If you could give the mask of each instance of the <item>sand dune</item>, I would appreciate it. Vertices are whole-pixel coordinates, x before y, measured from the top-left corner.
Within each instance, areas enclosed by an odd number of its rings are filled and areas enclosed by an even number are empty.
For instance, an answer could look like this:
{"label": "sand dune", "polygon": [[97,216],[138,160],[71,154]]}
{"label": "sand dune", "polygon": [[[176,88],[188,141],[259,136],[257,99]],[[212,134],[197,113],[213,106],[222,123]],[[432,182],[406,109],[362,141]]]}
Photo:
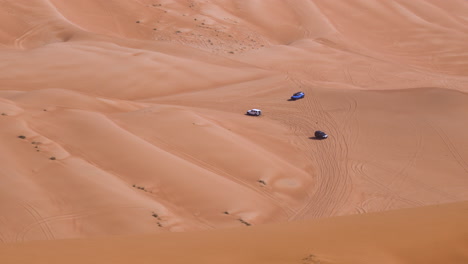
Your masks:
{"label": "sand dune", "polygon": [[174,263],[296,263],[301,264],[324,263],[328,264],[381,263],[465,263],[468,257],[466,236],[468,231],[466,223],[468,219],[467,211],[468,203],[459,203],[379,213],[294,222],[245,228],[226,229],[201,232],[169,233],[152,236],[117,237],[81,240],[38,241],[0,246],[0,253],[6,263],[125,263],[151,263],[155,262]]}
{"label": "sand dune", "polygon": [[[0,239],[3,243],[112,236],[158,234],[173,231],[198,231],[277,223],[264,229],[281,235],[289,230],[335,228],[335,220],[314,220],[305,224],[283,223],[355,214],[337,221],[350,227],[361,224],[361,214],[466,201],[468,197],[468,143],[466,117],[468,110],[468,32],[468,4],[463,0],[439,1],[310,1],[302,0],[246,1],[50,0],[18,1],[2,0],[0,11],[0,105],[1,147],[0,188]],[[394,215],[417,214],[416,222],[427,223],[419,213],[433,215],[440,210],[458,211],[465,203],[451,206],[404,210]],[[384,215],[362,217],[364,223],[375,224],[375,231],[388,227],[374,223]],[[313,131],[325,130],[331,136],[325,141],[313,140]],[[258,238],[264,231],[246,231],[238,241]],[[400,258],[376,253],[365,260],[383,258],[400,264]],[[250,108],[261,108],[264,114],[259,118],[243,115]],[[287,101],[292,93],[301,90],[307,95],[299,101]],[[442,227],[438,233],[450,229],[449,243],[460,240],[451,227]],[[448,223],[461,223],[464,216],[455,213],[447,218]],[[415,241],[422,251],[427,236],[417,236]],[[343,263],[346,259],[325,259],[320,263]],[[181,244],[184,234],[166,236]],[[163,240],[156,236],[144,239],[160,244]],[[353,244],[354,232],[342,244]],[[319,262],[304,255],[303,263]],[[440,256],[455,255],[454,251],[442,251]],[[329,241],[323,232],[318,241]],[[216,231],[214,236],[220,236],[225,231]],[[461,257],[451,263],[462,263]],[[191,240],[199,235],[186,235]]]}

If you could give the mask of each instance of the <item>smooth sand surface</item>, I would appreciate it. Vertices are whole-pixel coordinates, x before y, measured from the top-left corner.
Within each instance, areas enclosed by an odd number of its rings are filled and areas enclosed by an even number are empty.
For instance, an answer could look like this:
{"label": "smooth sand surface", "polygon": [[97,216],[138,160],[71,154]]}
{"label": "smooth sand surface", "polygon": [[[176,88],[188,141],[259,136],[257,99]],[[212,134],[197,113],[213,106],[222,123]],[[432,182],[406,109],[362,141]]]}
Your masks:
{"label": "smooth sand surface", "polygon": [[[192,232],[277,223],[267,228],[279,233],[287,232],[288,222],[311,221],[293,228],[319,230],[314,219],[351,215],[340,219],[352,228],[361,225],[359,214],[468,201],[468,3],[463,0],[380,1],[232,0],[179,1],[159,0],[43,0],[23,1],[5,0],[0,3],[0,144],[0,242],[8,244],[17,242],[155,234],[154,241],[163,233],[179,231]],[[446,215],[448,223],[459,223],[461,233],[468,228],[458,214]],[[437,243],[430,237],[405,234],[405,239],[430,243]],[[324,130],[330,138],[321,141],[313,138],[314,130]],[[263,109],[260,117],[245,116],[245,111],[253,108]],[[305,98],[297,101],[287,100],[296,91],[305,91]],[[242,239],[255,241],[257,231],[248,231]],[[326,233],[320,232],[314,243],[329,239]],[[167,236],[182,243],[185,233]],[[379,263],[400,263],[398,259],[384,259]],[[386,228],[375,223],[374,233]],[[351,235],[341,243],[354,244]],[[363,216],[363,223],[376,218]],[[457,241],[458,233],[446,243]],[[217,244],[207,240],[205,246]],[[401,212],[412,214],[412,208]]]}

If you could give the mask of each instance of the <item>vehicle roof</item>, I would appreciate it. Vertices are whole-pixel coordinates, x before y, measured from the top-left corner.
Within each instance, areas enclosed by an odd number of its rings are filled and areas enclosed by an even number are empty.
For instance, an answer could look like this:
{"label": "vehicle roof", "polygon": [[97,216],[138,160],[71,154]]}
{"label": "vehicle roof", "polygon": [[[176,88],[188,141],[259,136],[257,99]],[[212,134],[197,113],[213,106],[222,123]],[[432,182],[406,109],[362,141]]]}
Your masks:
{"label": "vehicle roof", "polygon": [[259,109],[251,109],[251,111],[262,111]]}

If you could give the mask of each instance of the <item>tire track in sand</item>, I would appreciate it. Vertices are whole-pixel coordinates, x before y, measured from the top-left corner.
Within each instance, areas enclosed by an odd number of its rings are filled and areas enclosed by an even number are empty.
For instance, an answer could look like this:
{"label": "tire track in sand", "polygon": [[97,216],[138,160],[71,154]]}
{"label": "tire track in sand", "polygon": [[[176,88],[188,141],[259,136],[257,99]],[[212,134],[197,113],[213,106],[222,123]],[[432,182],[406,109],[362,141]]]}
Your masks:
{"label": "tire track in sand", "polygon": [[425,122],[437,133],[437,134],[442,140],[446,147],[449,151],[451,155],[460,166],[467,174],[468,172],[468,163],[458,151],[450,139],[450,138],[443,129],[442,129],[438,126],[428,121]]}
{"label": "tire track in sand", "polygon": [[[56,239],[51,230],[49,224],[53,222],[67,220],[71,220],[88,217],[94,215],[102,214],[112,210],[121,209],[146,209],[151,211],[151,208],[144,207],[128,206],[120,206],[116,207],[109,207],[96,209],[84,210],[79,212],[43,218],[41,216],[40,219],[35,218],[37,221],[29,225],[17,234],[16,241],[21,242],[25,241],[25,237],[30,231],[38,226],[41,228],[47,237],[47,233],[50,232],[51,238],[48,237],[49,240],[54,240]],[[47,227],[47,230],[44,231],[44,227]],[[36,209],[31,209],[34,211]]]}
{"label": "tire track in sand", "polygon": [[[34,206],[24,201],[22,201],[19,205],[26,210],[28,214],[32,216],[35,222],[29,226],[35,226],[39,225],[40,228],[42,232],[45,236],[47,240],[55,240],[55,237],[49,225],[48,226],[48,222],[44,222],[44,219]],[[19,232],[16,237],[16,242],[23,242],[26,234],[22,232],[28,228],[27,226],[23,231]]]}
{"label": "tire track in sand", "polygon": [[[314,176],[315,186],[309,193],[309,199],[306,203],[292,219],[298,219],[310,216],[315,218],[336,215],[339,209],[344,205],[351,192],[351,180],[348,174],[348,166],[347,162],[348,152],[348,144],[345,136],[340,131],[338,122],[329,114],[324,109],[320,102],[319,95],[309,90],[309,95],[297,103],[301,114],[291,117],[292,121],[287,123],[297,135],[298,139],[297,145],[307,146],[311,150],[307,155],[318,170]],[[308,139],[305,135],[312,136],[315,130],[325,130],[329,135],[329,139],[321,141]],[[294,83],[299,86],[313,86],[313,85],[300,80],[289,78]],[[354,116],[358,103],[349,105],[350,113],[347,114],[350,117]],[[353,118],[347,118],[351,123]]]}
{"label": "tire track in sand", "polygon": [[154,147],[162,150],[199,167],[210,172],[228,179],[233,182],[250,190],[258,194],[266,199],[271,201],[279,207],[284,213],[288,217],[297,213],[294,209],[283,203],[280,199],[276,197],[272,194],[266,191],[262,188],[257,188],[253,186],[248,182],[225,171],[203,160],[180,149],[172,144],[167,143],[162,140],[154,138],[153,139],[158,141],[157,144],[152,143],[151,141],[140,136],[135,134],[119,125],[115,120],[109,119],[117,126],[122,129],[146,142]]}
{"label": "tire track in sand", "polygon": [[[388,184],[383,183],[370,175],[366,172],[364,167],[365,163],[354,163],[351,168],[356,175],[360,175],[363,179],[368,182],[374,186],[375,190],[381,190],[384,197],[401,202],[413,207],[417,207],[425,205],[422,202],[412,199],[404,197],[403,195],[395,191],[394,189],[390,188]],[[376,199],[375,195],[369,199],[362,201],[357,207],[361,208],[365,212],[369,212],[366,209],[367,204],[368,206],[370,200]],[[383,209],[380,211],[384,211],[388,209],[391,201],[389,203],[385,204]]]}
{"label": "tire track in sand", "polygon": [[32,35],[44,27],[44,25],[42,25],[38,24],[38,25],[33,26],[20,36],[14,40],[14,46],[21,49],[25,49],[23,45],[24,42]]}
{"label": "tire track in sand", "polygon": [[380,210],[391,210],[390,206],[396,201],[402,202],[413,207],[418,207],[426,205],[428,204],[423,201],[409,197],[401,192],[399,192],[403,182],[410,182],[414,185],[429,192],[440,195],[440,196],[449,201],[456,201],[457,197],[449,194],[416,178],[412,177],[406,173],[408,169],[415,165],[417,159],[423,152],[424,141],[423,132],[424,128],[421,126],[425,123],[418,125],[418,123],[411,122],[410,124],[415,127],[411,130],[415,132],[413,141],[416,142],[413,148],[413,151],[409,157],[404,160],[403,166],[394,170],[386,171],[390,174],[385,178],[392,180],[389,182],[383,182],[365,172],[363,163],[359,163],[353,164],[352,168],[355,173],[361,175],[363,179],[383,191],[382,195],[386,196],[390,199],[386,205]]}
{"label": "tire track in sand", "polygon": [[[259,188],[254,186],[248,182],[217,167],[182,150],[176,146],[168,143],[158,138],[152,138],[152,140],[147,140],[149,139],[133,133],[129,130],[123,127],[119,121],[106,116],[107,119],[115,125],[127,133],[142,140],[153,147],[186,161],[202,169],[223,177],[240,186],[250,190],[270,201],[283,211],[284,215],[288,217],[297,213],[297,211],[286,204],[286,203],[263,188]],[[152,142],[156,139],[157,143]]]}
{"label": "tire track in sand", "polygon": [[[7,242],[8,241],[10,240],[6,239],[6,235],[4,235],[1,231],[0,234],[0,243],[6,244]],[[3,217],[0,217],[0,226],[6,226],[4,222]]]}
{"label": "tire track in sand", "polygon": [[414,165],[418,156],[420,156],[421,153],[423,149],[423,134],[421,129],[418,129],[418,127],[415,122],[410,122],[410,125],[413,126],[413,131],[417,131],[415,136],[417,139],[413,141],[416,141],[415,149],[413,153],[406,159],[404,165],[395,173],[390,177],[388,178],[392,179],[392,182],[388,185],[390,186],[399,181],[404,182],[407,178],[408,180],[408,175],[405,175],[406,171]]}

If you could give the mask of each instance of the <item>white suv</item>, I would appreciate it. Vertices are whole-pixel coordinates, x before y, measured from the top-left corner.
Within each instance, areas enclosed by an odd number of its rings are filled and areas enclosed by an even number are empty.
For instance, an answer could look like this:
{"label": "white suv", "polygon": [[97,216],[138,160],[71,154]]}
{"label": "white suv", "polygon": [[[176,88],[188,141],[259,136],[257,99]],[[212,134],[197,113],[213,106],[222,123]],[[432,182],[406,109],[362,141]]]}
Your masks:
{"label": "white suv", "polygon": [[250,110],[249,110],[245,113],[248,115],[256,116],[260,116],[261,114],[261,110],[257,109],[252,109]]}

